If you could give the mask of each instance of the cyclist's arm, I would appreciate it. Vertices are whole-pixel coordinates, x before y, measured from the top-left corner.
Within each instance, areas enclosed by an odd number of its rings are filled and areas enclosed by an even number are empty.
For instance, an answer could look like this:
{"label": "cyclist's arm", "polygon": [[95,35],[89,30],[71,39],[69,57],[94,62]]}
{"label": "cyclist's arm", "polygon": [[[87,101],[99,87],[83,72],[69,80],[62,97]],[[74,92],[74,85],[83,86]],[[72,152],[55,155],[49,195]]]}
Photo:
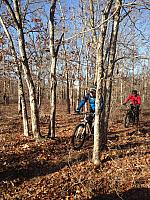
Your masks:
{"label": "cyclist's arm", "polygon": [[124,100],[123,104],[125,104],[129,101],[131,100],[131,96],[129,96]]}
{"label": "cyclist's arm", "polygon": [[79,112],[80,112],[80,110],[85,104],[88,100],[89,99],[89,95],[85,95],[87,96],[84,96],[84,99],[80,101],[79,105],[76,111]]}
{"label": "cyclist's arm", "polygon": [[142,97],[138,96],[137,100],[138,102],[139,107],[141,104],[141,98]]}

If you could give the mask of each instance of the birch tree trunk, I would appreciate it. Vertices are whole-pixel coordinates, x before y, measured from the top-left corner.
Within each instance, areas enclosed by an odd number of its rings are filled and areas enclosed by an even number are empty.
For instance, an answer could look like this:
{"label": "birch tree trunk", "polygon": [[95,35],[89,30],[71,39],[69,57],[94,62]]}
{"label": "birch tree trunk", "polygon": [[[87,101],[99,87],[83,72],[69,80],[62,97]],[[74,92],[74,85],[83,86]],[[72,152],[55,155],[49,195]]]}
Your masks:
{"label": "birch tree trunk", "polygon": [[36,92],[35,88],[31,75],[29,68],[28,60],[27,57],[25,47],[25,41],[23,32],[21,16],[20,17],[18,2],[17,2],[14,0],[14,7],[17,21],[17,25],[18,24],[16,28],[17,28],[19,44],[19,49],[22,65],[22,66],[24,73],[27,84],[29,91],[30,106],[31,110],[31,114],[32,130],[34,138],[37,139],[40,137],[39,120],[39,116],[37,104],[36,99]]}
{"label": "birch tree trunk", "polygon": [[[21,108],[23,120],[24,134],[25,136],[29,136],[29,131],[28,118],[26,105],[24,92],[23,88],[23,84],[21,74],[21,70],[18,69],[18,79],[19,77],[18,82],[18,86],[19,86],[18,90],[21,101]],[[18,67],[19,69],[19,66]]]}
{"label": "birch tree trunk", "polygon": [[21,97],[19,84],[19,79],[18,82],[18,114],[21,114],[22,112],[22,110]]}
{"label": "birch tree trunk", "polygon": [[17,31],[18,36],[19,48],[20,58],[22,66],[24,72],[25,80],[26,80],[29,92],[30,103],[31,113],[32,131],[34,138],[37,139],[40,137],[39,123],[39,119],[37,106],[36,99],[35,87],[32,79],[30,71],[27,57],[26,53],[25,44],[25,40],[23,30],[21,14],[20,10],[21,10],[19,6],[19,2],[15,0],[13,0],[13,3],[14,11],[10,4],[7,0],[4,0],[5,4],[6,4],[7,8],[11,15],[14,21]]}
{"label": "birch tree trunk", "polygon": [[[95,47],[97,44],[98,40],[96,31],[95,26],[95,15],[94,8],[94,4],[93,0],[89,0],[90,15],[90,25],[92,29],[93,42],[94,42],[93,46]],[[94,84],[96,84],[97,80],[98,68],[98,64],[96,59],[96,66],[94,80]]]}
{"label": "birch tree trunk", "polygon": [[27,136],[29,135],[29,133],[28,118],[26,105],[24,93],[23,86],[21,71],[21,67],[18,61],[17,55],[15,49],[13,41],[11,36],[3,21],[3,20],[0,16],[0,21],[2,25],[7,37],[9,40],[10,44],[12,48],[12,52],[14,57],[15,63],[17,64],[18,80],[18,94],[19,100],[18,98],[19,104],[21,108],[19,108],[19,111],[22,112],[23,119],[24,135]]}
{"label": "birch tree trunk", "polygon": [[[66,94],[67,100],[67,110],[70,115],[70,90],[69,75],[69,69],[67,63],[67,54],[66,50],[65,41],[63,41],[64,58],[65,62],[66,77],[67,85],[67,90],[66,88],[67,92],[66,90],[67,96]],[[62,6],[60,2],[61,1],[59,1],[61,13],[62,13],[62,28],[64,32],[64,38],[65,36],[65,16],[64,12],[62,8]]]}
{"label": "birch tree trunk", "polygon": [[122,0],[115,0],[115,7],[114,11],[115,13],[113,19],[112,31],[111,35],[110,44],[110,52],[108,62],[108,71],[106,85],[107,94],[106,96],[106,100],[105,105],[106,103],[105,116],[105,122],[103,122],[103,130],[102,130],[104,134],[103,141],[102,141],[104,146],[105,145],[107,144],[107,135],[108,123],[110,112],[111,101],[112,87],[113,75],[115,64],[116,47],[118,32],[119,27],[120,13],[122,2]]}
{"label": "birch tree trunk", "polygon": [[[69,81],[69,77],[68,68],[67,71],[67,110],[70,115],[70,90]],[[66,62],[67,62],[67,61],[66,60]]]}
{"label": "birch tree trunk", "polygon": [[[40,109],[41,103],[41,81],[40,77],[41,75],[41,71],[39,71],[38,74],[37,87],[37,97],[38,111]],[[39,68],[39,70],[40,70],[40,69]]]}
{"label": "birch tree trunk", "polygon": [[56,1],[58,0],[53,0],[51,1],[50,16],[49,26],[50,42],[50,50],[51,58],[50,75],[50,110],[51,108],[50,117],[50,121],[49,128],[48,137],[54,138],[55,136],[55,125],[56,107],[56,57],[54,43],[54,17],[56,5]]}
{"label": "birch tree trunk", "polygon": [[76,107],[77,109],[81,100],[81,71],[80,67],[81,69],[80,64],[80,54],[77,56],[79,56],[78,59],[78,63],[79,61],[77,69],[78,73],[78,80],[77,93],[77,102]]}
{"label": "birch tree trunk", "polygon": [[95,116],[94,135],[94,139],[93,158],[93,163],[97,166],[101,165],[100,164],[100,160],[99,156],[100,150],[100,144],[102,136],[102,134],[100,128],[101,115],[100,108],[100,103],[102,92],[103,82],[104,64],[103,60],[104,50],[104,45],[106,33],[108,20],[109,13],[113,2],[113,0],[112,0],[108,2],[107,5],[104,10],[103,10],[101,23],[102,25],[97,47],[97,73],[97,80],[96,78],[97,86],[96,94],[95,111]]}
{"label": "birch tree trunk", "polygon": [[57,57],[59,49],[64,33],[62,35],[60,39],[57,47],[55,51],[54,36],[54,17],[55,13],[56,5],[57,0],[53,0],[51,1],[50,14],[49,26],[50,44],[49,46],[50,50],[51,58],[50,75],[50,110],[51,108],[50,115],[50,121],[49,126],[48,137],[54,138],[55,136],[55,126],[56,108],[56,87],[57,83],[56,76],[56,69]]}
{"label": "birch tree trunk", "polygon": [[[81,46],[79,50],[78,51],[78,62],[77,69],[78,75],[78,79],[77,94],[77,102],[76,109],[78,107],[81,100],[81,56],[83,48],[84,36],[83,34]],[[77,43],[76,46],[77,48]]]}

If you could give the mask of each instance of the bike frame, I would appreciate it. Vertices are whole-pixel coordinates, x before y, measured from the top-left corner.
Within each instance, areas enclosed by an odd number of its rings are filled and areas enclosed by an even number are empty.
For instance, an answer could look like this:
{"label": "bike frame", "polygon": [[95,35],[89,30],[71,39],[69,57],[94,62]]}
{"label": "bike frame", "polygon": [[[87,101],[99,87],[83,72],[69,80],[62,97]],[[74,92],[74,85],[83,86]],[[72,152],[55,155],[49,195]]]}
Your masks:
{"label": "bike frame", "polygon": [[[128,109],[126,115],[128,115],[130,120],[131,119],[134,120],[130,122],[131,124],[131,122],[134,123],[136,122],[136,119],[138,119],[137,116],[137,112],[136,107],[133,107],[133,109],[131,108],[132,104],[130,107],[128,105]],[[138,121],[139,120],[137,120],[137,121]]]}
{"label": "bike frame", "polygon": [[[82,121],[85,124],[85,132],[86,132],[86,135],[88,133],[88,135],[92,135],[91,129],[88,120],[87,119],[88,114],[91,114],[91,113],[86,113],[83,120]],[[93,124],[92,127],[93,127]],[[92,113],[93,114],[93,113]]]}

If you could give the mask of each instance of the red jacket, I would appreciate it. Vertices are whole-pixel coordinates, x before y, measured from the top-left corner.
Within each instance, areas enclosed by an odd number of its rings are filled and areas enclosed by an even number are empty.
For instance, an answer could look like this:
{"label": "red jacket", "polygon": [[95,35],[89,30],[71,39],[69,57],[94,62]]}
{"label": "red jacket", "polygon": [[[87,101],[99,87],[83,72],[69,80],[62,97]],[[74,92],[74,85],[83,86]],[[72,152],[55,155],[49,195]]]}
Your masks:
{"label": "red jacket", "polygon": [[126,102],[131,101],[131,104],[136,105],[140,105],[141,103],[141,97],[139,95],[135,96],[133,96],[132,94],[130,95],[125,99],[124,103],[128,103]]}

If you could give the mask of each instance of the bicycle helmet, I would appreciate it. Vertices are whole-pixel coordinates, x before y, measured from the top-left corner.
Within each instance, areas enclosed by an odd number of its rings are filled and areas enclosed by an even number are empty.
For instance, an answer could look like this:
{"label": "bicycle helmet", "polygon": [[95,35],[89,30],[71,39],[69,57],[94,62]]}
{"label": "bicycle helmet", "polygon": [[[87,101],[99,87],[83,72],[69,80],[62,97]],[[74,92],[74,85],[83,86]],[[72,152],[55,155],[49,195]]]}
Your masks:
{"label": "bicycle helmet", "polygon": [[90,88],[90,92],[96,92],[96,86],[93,86]]}
{"label": "bicycle helmet", "polygon": [[132,94],[138,95],[136,94],[138,93],[137,90],[132,90]]}

